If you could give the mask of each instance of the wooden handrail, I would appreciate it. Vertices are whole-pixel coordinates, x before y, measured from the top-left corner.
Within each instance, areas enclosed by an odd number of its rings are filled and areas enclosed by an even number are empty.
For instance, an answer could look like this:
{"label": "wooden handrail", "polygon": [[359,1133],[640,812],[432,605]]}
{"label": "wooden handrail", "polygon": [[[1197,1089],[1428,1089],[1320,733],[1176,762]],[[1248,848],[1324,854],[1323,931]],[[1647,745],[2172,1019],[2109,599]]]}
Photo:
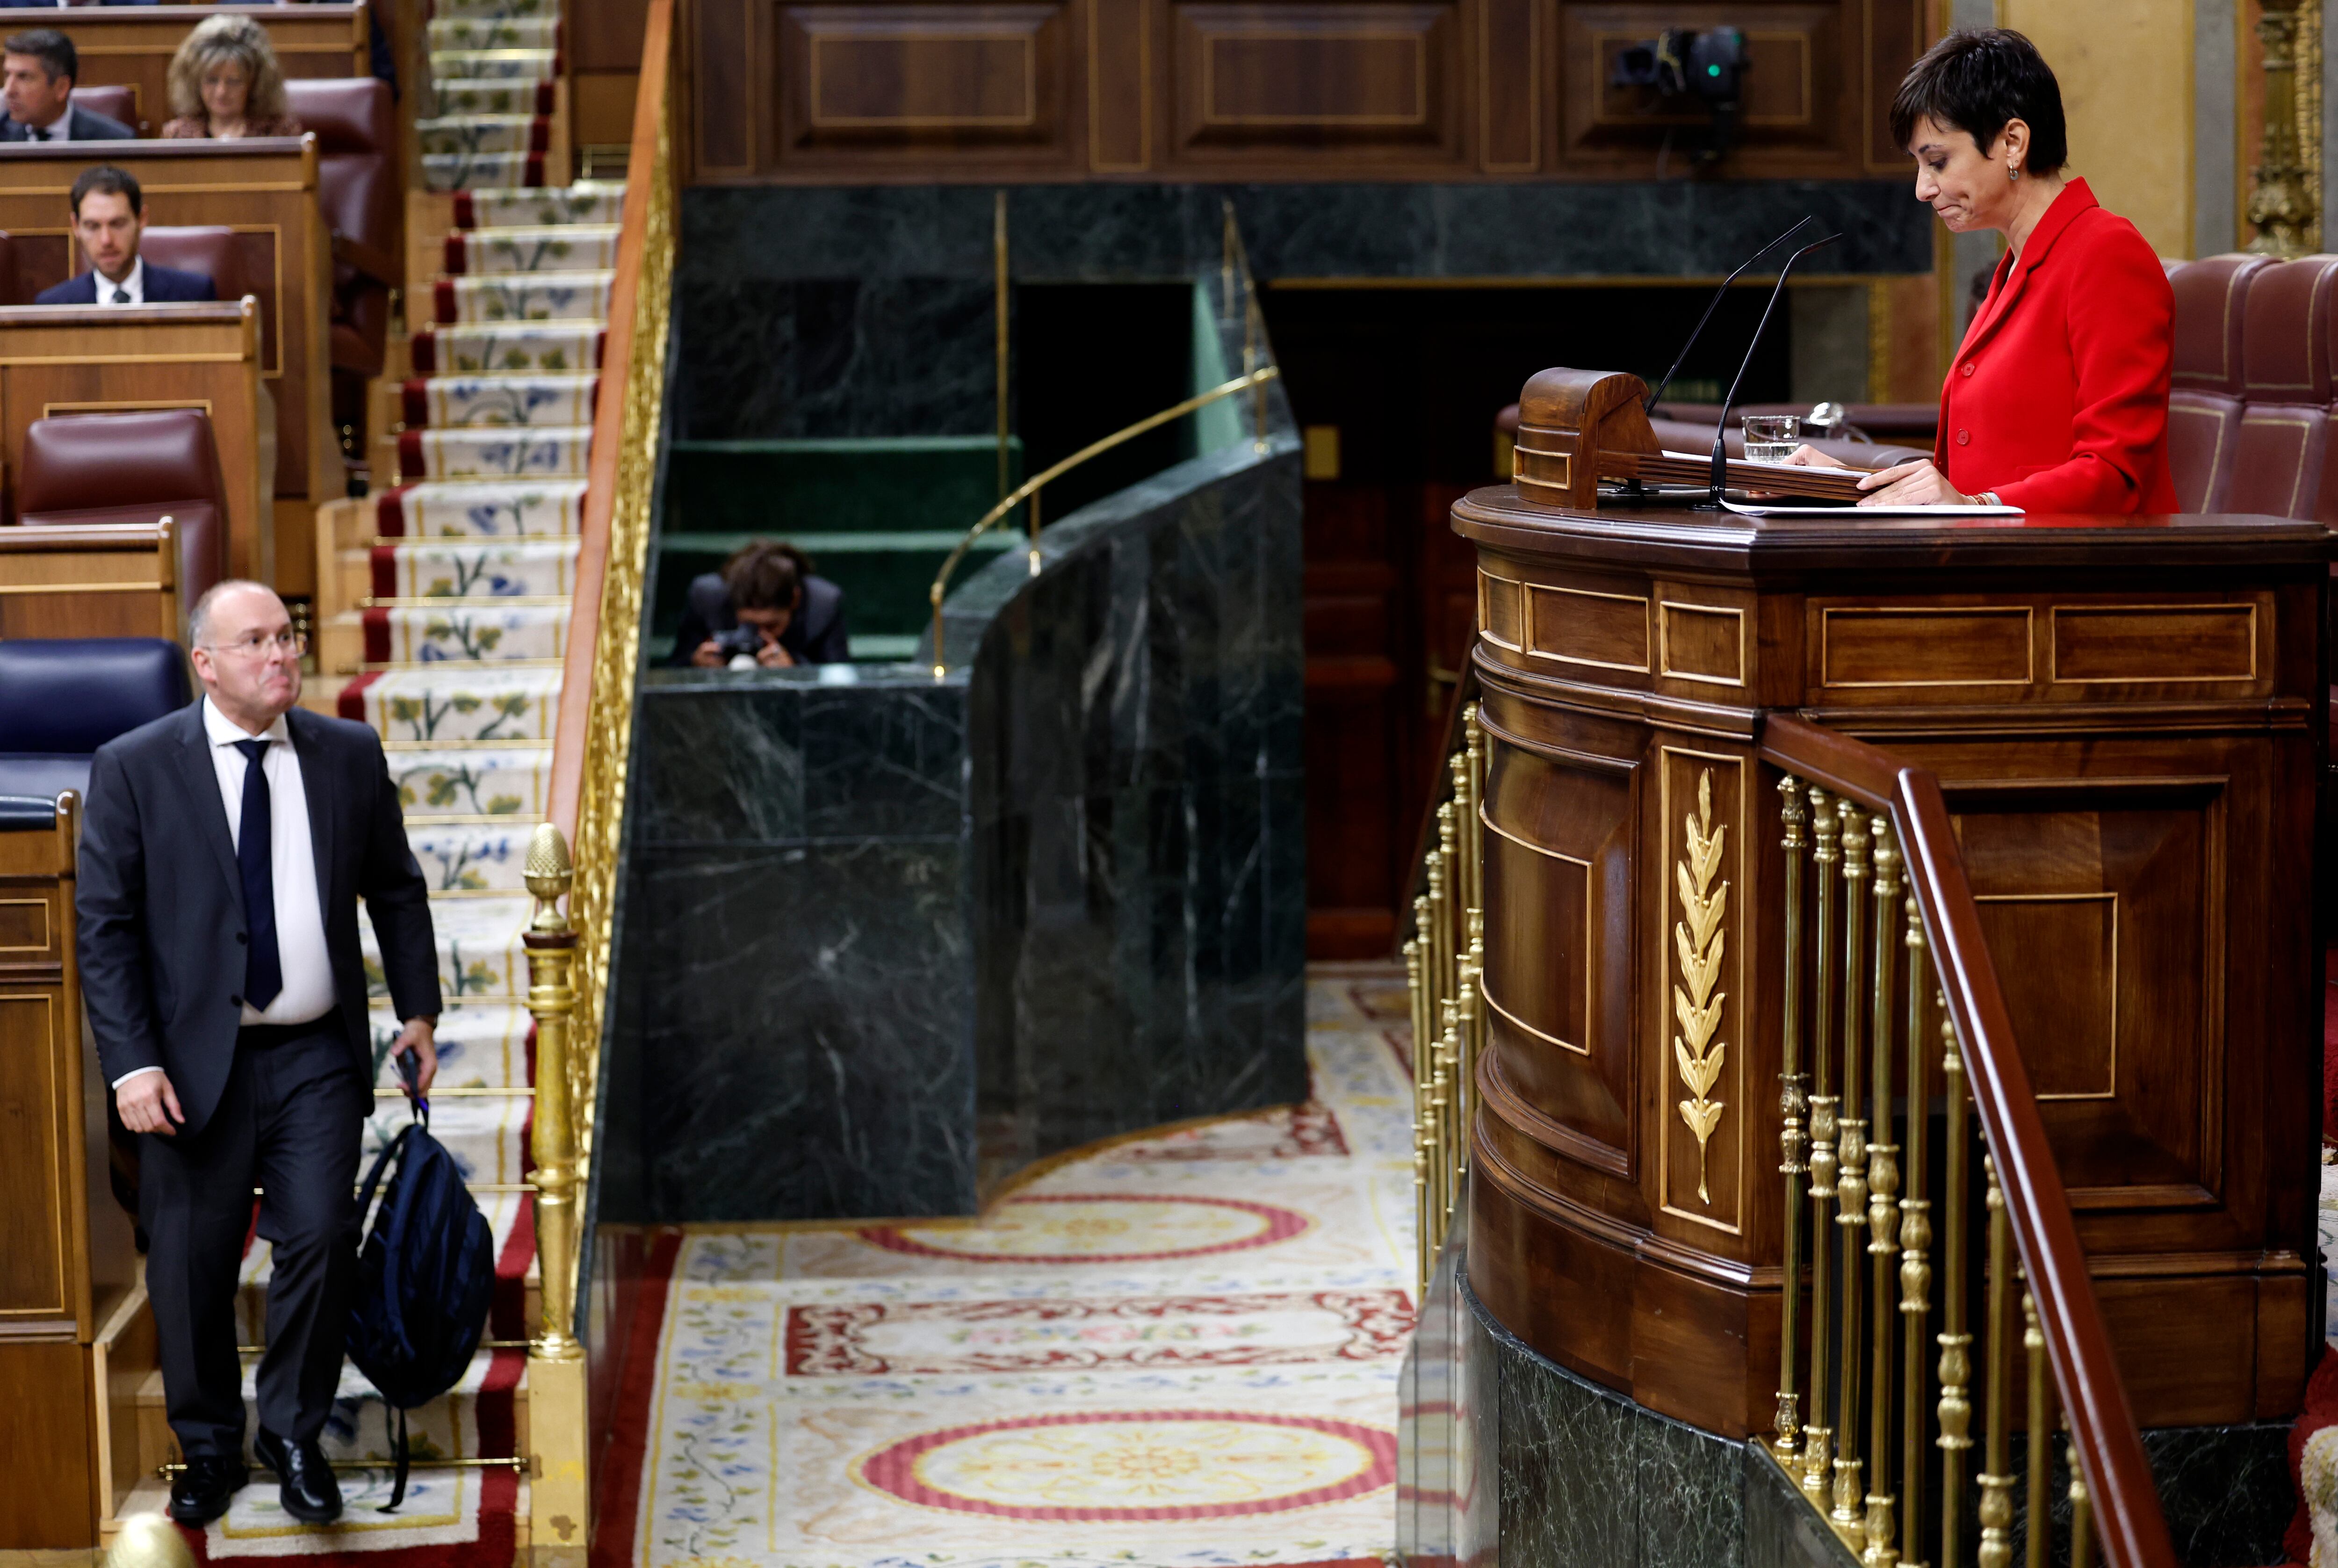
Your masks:
{"label": "wooden handrail", "polygon": [[2120,1568],[2176,1568],[2176,1558],[2128,1399],[2117,1369],[2061,1175],[2053,1156],[1985,938],[1939,779],[1930,769],[1903,765],[1881,749],[1783,713],[1763,720],[1760,753],[1763,761],[1890,814],[1904,852],[1908,889],[1916,900],[1958,1036],[1981,1128],[1998,1169],[2009,1218],[2107,1558]]}
{"label": "wooden handrail", "polygon": [[674,0],[650,0],[628,164],[628,177],[594,416],[572,616],[564,662],[564,682],[557,718],[549,798],[549,818],[574,843],[587,740],[587,720],[628,399],[625,370],[632,362],[645,259],[653,170],[668,104]]}

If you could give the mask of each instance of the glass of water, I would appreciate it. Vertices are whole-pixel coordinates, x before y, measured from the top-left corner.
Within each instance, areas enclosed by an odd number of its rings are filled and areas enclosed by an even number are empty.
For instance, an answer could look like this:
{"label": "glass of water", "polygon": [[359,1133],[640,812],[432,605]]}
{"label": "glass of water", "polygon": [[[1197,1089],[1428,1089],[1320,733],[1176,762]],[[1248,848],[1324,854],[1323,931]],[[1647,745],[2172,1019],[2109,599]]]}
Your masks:
{"label": "glass of water", "polygon": [[1756,462],[1784,462],[1800,446],[1800,417],[1795,415],[1763,414],[1743,416],[1744,449],[1745,459]]}

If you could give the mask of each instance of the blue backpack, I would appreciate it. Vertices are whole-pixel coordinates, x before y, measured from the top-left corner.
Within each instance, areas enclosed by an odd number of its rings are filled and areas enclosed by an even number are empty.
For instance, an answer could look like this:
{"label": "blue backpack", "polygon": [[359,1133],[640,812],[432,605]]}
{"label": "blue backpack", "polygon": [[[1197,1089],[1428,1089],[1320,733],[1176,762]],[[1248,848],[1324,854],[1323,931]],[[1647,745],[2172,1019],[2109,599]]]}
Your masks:
{"label": "blue backpack", "polygon": [[415,1121],[398,1133],[376,1159],[365,1180],[358,1208],[360,1217],[371,1210],[377,1185],[392,1159],[398,1163],[360,1251],[359,1277],[347,1337],[348,1355],[398,1413],[394,1494],[382,1513],[401,1505],[410,1472],[406,1414],[452,1388],[472,1362],[484,1332],[496,1281],[493,1237],[452,1156],[427,1130],[427,1103],[417,1103]]}

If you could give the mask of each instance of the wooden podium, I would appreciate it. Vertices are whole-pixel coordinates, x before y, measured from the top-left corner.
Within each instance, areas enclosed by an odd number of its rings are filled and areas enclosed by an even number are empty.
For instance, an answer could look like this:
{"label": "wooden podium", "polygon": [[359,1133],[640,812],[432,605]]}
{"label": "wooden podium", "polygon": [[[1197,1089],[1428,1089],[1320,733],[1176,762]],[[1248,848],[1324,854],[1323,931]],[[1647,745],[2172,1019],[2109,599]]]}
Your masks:
{"label": "wooden podium", "polygon": [[[1585,496],[1602,418],[1579,372],[1547,372],[1528,386],[1521,415],[1520,484],[1475,491],[1453,508],[1453,527],[1478,547],[1477,673],[1483,686],[1487,1032],[1472,1149],[1469,1281],[1487,1310],[1538,1353],[1662,1413],[1732,1437],[1769,1427],[1779,1368],[1781,837],[1774,775],[1754,755],[1765,715],[1790,712],[1883,747],[1940,775],[2137,1417],[2151,1427],[2286,1419],[2296,1412],[2321,1328],[2315,1261],[2322,949],[2313,879],[2327,729],[2327,528],[2263,516],[1748,519],[1683,508],[1634,510]],[[1724,825],[1726,1056],[1706,1140],[1683,1120],[1671,1024],[1668,887],[1704,782]],[[1573,459],[1575,473],[1536,469],[1532,448]]]}

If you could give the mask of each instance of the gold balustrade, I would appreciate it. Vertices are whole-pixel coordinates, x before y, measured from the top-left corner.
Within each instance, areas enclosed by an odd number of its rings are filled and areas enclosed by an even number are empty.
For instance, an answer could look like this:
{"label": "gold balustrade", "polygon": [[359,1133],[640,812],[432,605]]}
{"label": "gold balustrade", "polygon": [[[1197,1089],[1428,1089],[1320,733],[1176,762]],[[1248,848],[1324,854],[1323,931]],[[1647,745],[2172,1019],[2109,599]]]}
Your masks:
{"label": "gold balustrade", "polygon": [[[2017,1086],[1977,1118],[1970,1019],[1986,1016],[1996,994],[1993,972],[1974,981],[1970,959],[1945,982],[1934,935],[1965,890],[1940,878],[1936,856],[1955,852],[1941,807],[1920,865],[1905,804],[1871,780],[1854,794],[1818,762],[1871,750],[1833,736],[1792,754],[1764,746],[1777,778],[1783,948],[1780,1178],[1783,1184],[1782,1340],[1776,1422],[1766,1446],[1813,1510],[1868,1568],[1925,1563],[2010,1568],[2018,1548],[2029,1568],[2104,1557],[2122,1568],[2161,1568],[2174,1558],[2107,1346],[2082,1257],[2067,1240],[2068,1203],[2057,1176],[2039,1177],[2028,1129],[2002,1130],[2006,1104],[2035,1106],[1993,1040],[1990,1084]],[[2050,1519],[2050,1463],[2064,1424],[2062,1390],[2072,1377],[2095,1387],[2068,1444],[2068,1535],[2016,1524]],[[2003,1148],[2020,1148],[2024,1203],[2009,1202]],[[2117,1481],[2117,1540],[2102,1537],[2105,1474]],[[1983,1274],[1976,1346],[1967,1262],[1977,1244]],[[1967,1482],[1975,1413],[1982,1423],[1981,1465]],[[2058,1311],[2046,1314],[2036,1284],[2048,1269]],[[1772,733],[1812,727],[1773,718]],[[1816,759],[1807,774],[1791,767],[1803,754]]]}
{"label": "gold balustrade", "polygon": [[1469,1132],[1477,1060],[1485,1038],[1483,833],[1482,800],[1486,748],[1474,702],[1462,708],[1459,740],[1445,769],[1452,794],[1435,807],[1433,841],[1423,861],[1422,892],[1414,899],[1413,933],[1403,945],[1410,1001],[1414,1103],[1414,1176],[1417,1221],[1416,1300],[1425,1296],[1443,1241],[1466,1201]]}

